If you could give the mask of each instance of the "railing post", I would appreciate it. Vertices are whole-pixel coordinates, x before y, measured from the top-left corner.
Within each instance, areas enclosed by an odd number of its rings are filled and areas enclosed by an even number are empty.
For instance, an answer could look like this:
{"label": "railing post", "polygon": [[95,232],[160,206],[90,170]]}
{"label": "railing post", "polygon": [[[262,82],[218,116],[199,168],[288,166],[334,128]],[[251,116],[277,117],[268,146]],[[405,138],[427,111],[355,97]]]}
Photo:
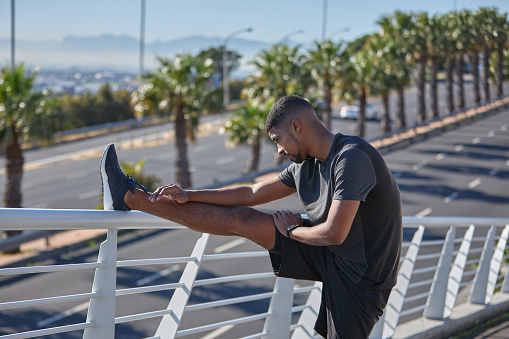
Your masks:
{"label": "railing post", "polygon": [[509,230],[509,225],[507,224],[503,230],[494,253],[491,261],[489,274],[488,279],[488,283],[485,303],[487,304],[490,303],[494,293],[503,259],[504,253],[505,248],[507,243]]}
{"label": "railing post", "polygon": [[478,269],[475,276],[471,295],[470,296],[470,302],[478,304],[486,304],[488,277],[490,268],[490,264],[494,249],[494,243],[496,230],[496,226],[492,226],[488,232],[485,242]]}
{"label": "railing post", "polygon": [[453,265],[450,272],[449,277],[446,297],[445,299],[444,318],[449,318],[451,315],[455,305],[456,301],[457,294],[458,294],[463,274],[471,244],[475,228],[475,225],[470,225],[468,229],[465,234],[459,250],[457,254]]}
{"label": "railing post", "polygon": [[413,237],[404,259],[399,270],[397,284],[393,289],[389,298],[388,303],[384,311],[385,315],[384,317],[383,338],[392,338],[399,320],[400,315],[411,278],[421,243],[425,227],[420,225]]}
{"label": "railing post", "polygon": [[300,316],[296,327],[291,338],[294,339],[310,338],[314,338],[314,325],[319,312],[321,302],[322,286],[322,282],[316,282],[313,288],[308,297],[306,304],[306,308],[302,312]]}
{"label": "railing post", "polygon": [[175,338],[176,334],[193,288],[202,260],[209,237],[209,234],[204,233],[200,239],[197,242],[191,255],[195,260],[188,263],[185,268],[180,279],[180,283],[184,283],[184,287],[176,288],[167,308],[171,313],[164,315],[157,329],[155,336],[161,339],[170,339]]}
{"label": "railing post", "polygon": [[275,295],[271,299],[269,310],[270,316],[266,319],[263,332],[267,334],[262,338],[269,339],[289,338],[294,292],[294,279],[282,278],[277,277],[274,288]]}
{"label": "railing post", "polygon": [[449,275],[451,268],[456,230],[455,226],[451,226],[446,236],[439,261],[438,266],[432,285],[430,293],[427,300],[427,304],[424,313],[425,317],[432,319],[436,319],[440,320],[443,319],[445,302]]}
{"label": "railing post", "polygon": [[92,292],[100,293],[100,297],[91,299],[87,315],[87,322],[93,322],[95,327],[84,329],[83,339],[114,338],[115,328],[116,283],[117,238],[117,229],[108,229],[107,234],[107,240],[100,245],[98,257],[98,261],[106,265],[106,267],[96,269],[93,283]]}

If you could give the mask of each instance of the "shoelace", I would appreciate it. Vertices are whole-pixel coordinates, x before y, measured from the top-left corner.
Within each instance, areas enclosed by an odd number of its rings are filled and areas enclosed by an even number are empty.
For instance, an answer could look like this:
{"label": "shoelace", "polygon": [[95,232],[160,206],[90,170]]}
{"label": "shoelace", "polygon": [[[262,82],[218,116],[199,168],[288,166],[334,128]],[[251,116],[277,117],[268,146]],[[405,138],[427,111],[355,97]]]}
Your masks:
{"label": "shoelace", "polygon": [[126,176],[128,185],[131,195],[135,196],[134,195],[134,189],[138,187],[139,187],[143,190],[146,195],[147,193],[147,189],[142,185],[129,173]]}

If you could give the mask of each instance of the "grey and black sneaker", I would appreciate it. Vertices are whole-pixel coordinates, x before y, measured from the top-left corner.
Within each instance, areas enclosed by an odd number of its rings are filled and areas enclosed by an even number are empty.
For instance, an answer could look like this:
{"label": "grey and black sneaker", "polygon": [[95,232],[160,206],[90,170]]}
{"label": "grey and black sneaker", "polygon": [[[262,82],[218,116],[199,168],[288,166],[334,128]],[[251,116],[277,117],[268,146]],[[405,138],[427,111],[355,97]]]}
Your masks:
{"label": "grey and black sneaker", "polygon": [[135,188],[140,187],[147,194],[147,189],[143,186],[130,174],[125,175],[120,168],[115,149],[114,144],[110,144],[106,148],[103,154],[101,162],[101,172],[104,210],[120,210],[129,211],[131,210],[124,202],[125,193],[129,190],[133,195]]}

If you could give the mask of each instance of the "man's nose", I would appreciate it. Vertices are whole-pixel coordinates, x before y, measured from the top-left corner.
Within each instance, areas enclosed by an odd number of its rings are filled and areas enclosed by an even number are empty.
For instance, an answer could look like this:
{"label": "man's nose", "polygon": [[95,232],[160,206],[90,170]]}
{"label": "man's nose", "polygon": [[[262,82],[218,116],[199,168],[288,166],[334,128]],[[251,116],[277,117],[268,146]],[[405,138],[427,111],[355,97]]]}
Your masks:
{"label": "man's nose", "polygon": [[282,155],[283,154],[285,153],[284,149],[280,146],[278,144],[278,154]]}

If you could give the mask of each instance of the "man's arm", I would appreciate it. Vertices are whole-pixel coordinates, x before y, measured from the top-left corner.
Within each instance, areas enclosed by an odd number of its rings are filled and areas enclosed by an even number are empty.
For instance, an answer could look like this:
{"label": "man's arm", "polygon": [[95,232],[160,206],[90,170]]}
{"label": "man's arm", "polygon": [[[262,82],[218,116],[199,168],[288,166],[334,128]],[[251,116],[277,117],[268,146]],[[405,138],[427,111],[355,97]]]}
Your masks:
{"label": "man's arm", "polygon": [[152,201],[159,200],[162,196],[166,196],[175,201],[181,203],[191,201],[207,203],[224,206],[253,206],[266,203],[286,197],[296,192],[296,189],[287,186],[281,182],[279,178],[276,176],[261,182],[250,185],[245,185],[233,186],[216,189],[190,190],[185,190],[175,185],[168,185],[160,187],[153,193],[150,199]]}
{"label": "man's arm", "polygon": [[[317,246],[338,245],[342,244],[347,237],[361,201],[351,200],[333,200],[328,214],[327,219],[324,223],[310,227],[298,227],[291,231],[290,236],[293,239],[306,244]],[[274,221],[280,233],[286,236],[286,228],[291,225],[296,224],[302,225],[302,220],[298,214],[283,212],[279,211],[273,214]]]}

